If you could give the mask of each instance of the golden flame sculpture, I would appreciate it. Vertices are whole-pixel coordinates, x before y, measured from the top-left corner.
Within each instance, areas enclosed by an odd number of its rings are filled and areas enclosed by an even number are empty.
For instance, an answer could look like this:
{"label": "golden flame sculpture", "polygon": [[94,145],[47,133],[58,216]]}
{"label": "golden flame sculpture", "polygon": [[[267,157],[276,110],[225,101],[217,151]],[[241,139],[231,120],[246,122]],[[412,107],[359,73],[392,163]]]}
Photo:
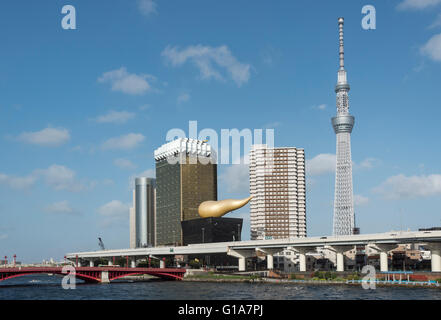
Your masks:
{"label": "golden flame sculpture", "polygon": [[240,208],[244,206],[251,200],[252,196],[244,199],[227,199],[219,201],[208,201],[202,202],[199,206],[198,211],[199,215],[203,218],[214,217],[221,217],[228,213],[232,211]]}

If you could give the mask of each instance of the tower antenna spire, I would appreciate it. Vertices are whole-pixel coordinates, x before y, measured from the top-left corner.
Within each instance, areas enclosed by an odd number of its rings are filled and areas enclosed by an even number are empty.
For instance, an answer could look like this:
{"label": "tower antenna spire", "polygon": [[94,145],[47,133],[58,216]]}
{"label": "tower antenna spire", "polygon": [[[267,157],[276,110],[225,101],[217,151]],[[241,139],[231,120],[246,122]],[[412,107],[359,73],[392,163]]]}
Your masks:
{"label": "tower antenna spire", "polygon": [[339,19],[338,17],[339,31],[339,51],[340,65],[340,69],[343,70],[344,70],[344,33],[343,29],[344,25],[344,19],[345,18],[341,17]]}

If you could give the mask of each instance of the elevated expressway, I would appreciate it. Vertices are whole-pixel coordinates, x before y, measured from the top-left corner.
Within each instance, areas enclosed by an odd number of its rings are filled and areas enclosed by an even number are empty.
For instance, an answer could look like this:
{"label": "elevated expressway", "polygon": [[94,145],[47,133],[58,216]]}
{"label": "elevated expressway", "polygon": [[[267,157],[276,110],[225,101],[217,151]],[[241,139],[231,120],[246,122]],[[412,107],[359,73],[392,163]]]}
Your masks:
{"label": "elevated expressway", "polygon": [[[351,250],[357,245],[362,246],[369,246],[380,252],[380,268],[382,272],[388,271],[387,252],[395,248],[400,244],[409,244],[416,243],[424,245],[426,249],[431,251],[432,260],[431,265],[432,272],[441,272],[441,231],[420,231],[416,232],[406,231],[394,231],[384,233],[341,236],[293,238],[272,240],[261,240],[195,244],[186,246],[164,247],[110,250],[68,253],[65,257],[72,261],[89,262],[90,266],[94,266],[94,259],[107,259],[111,266],[113,257],[126,257],[130,259],[132,267],[136,267],[136,260],[151,256],[160,257],[175,255],[198,255],[224,253],[239,259],[239,271],[246,271],[246,259],[255,256],[258,250],[266,255],[268,269],[273,269],[273,254],[287,249],[295,251],[299,254],[300,271],[306,271],[306,253],[315,252],[317,248],[326,248],[336,252],[337,260],[337,271],[344,271],[344,252]],[[164,267],[162,259],[160,267]]]}

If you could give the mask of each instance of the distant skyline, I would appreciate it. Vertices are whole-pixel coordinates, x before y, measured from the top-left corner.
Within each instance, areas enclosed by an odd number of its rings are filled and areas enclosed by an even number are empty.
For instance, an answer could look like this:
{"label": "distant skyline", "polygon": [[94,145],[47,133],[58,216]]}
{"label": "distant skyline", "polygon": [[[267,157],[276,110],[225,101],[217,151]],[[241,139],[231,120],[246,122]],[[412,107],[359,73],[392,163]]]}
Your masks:
{"label": "distant skyline", "polygon": [[[345,17],[345,66],[348,73],[350,110],[357,120],[351,137],[356,225],[365,233],[441,226],[440,120],[441,116],[441,0],[361,1],[271,2],[132,0],[101,1],[33,2],[20,0],[0,4],[0,149],[0,256],[17,254],[17,260],[27,262],[61,258],[68,252],[99,249],[98,237],[102,238],[106,248],[129,248],[129,213],[135,176],[155,177],[153,151],[165,142],[168,129],[179,128],[187,132],[189,121],[198,121],[199,128],[226,129],[275,129],[275,147],[304,147],[307,166],[306,216],[308,236],[331,235],[332,228],[335,163],[335,138],[330,119],[336,112],[334,87],[338,68],[338,17]],[[218,165],[218,199],[243,198],[249,194],[248,165]],[[61,29],[62,8],[66,3],[76,7],[76,30]],[[363,30],[361,8],[367,4],[375,6],[377,19],[375,30]],[[249,205],[229,215],[244,218],[243,239],[249,239]]]}

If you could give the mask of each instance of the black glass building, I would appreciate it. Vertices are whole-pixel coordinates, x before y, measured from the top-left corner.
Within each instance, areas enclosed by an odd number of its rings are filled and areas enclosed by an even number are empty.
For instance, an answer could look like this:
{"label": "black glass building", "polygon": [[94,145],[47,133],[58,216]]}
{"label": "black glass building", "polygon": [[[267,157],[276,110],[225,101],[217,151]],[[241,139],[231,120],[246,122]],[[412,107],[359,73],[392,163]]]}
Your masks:
{"label": "black glass building", "polygon": [[220,218],[211,217],[207,218],[202,218],[184,221],[182,221],[183,241],[184,245],[192,244],[207,243],[219,242],[240,241],[243,222],[243,219],[237,218],[226,218],[222,217]]}

